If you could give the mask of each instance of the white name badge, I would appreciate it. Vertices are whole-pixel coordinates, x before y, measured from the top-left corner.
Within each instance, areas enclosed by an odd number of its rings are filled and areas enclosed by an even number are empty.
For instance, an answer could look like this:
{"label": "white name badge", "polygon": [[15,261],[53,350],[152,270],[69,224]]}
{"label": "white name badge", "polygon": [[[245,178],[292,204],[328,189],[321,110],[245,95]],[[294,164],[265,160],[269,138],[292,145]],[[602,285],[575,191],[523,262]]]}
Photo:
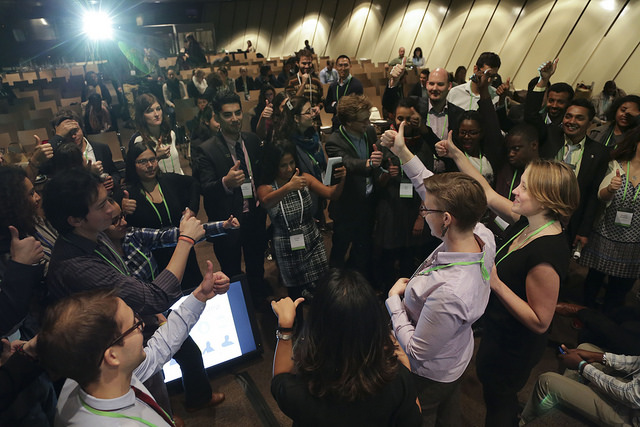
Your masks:
{"label": "white name badge", "polygon": [[412,198],[413,196],[413,185],[410,183],[405,182],[401,182],[399,191],[401,199],[402,198]]}
{"label": "white name badge", "polygon": [[632,212],[618,211],[617,210],[616,215],[616,216],[614,221],[615,225],[626,227],[630,227],[631,225],[633,214]]}
{"label": "white name badge", "polygon": [[291,248],[293,251],[306,249],[305,248],[304,234],[295,234],[290,236],[290,242]]}
{"label": "white name badge", "polygon": [[241,185],[241,189],[243,197],[244,198],[246,199],[253,198],[252,187],[251,182],[252,181],[248,180]]}
{"label": "white name badge", "polygon": [[494,222],[500,229],[504,231],[508,226],[509,224],[504,220],[498,216],[496,216],[494,220]]}

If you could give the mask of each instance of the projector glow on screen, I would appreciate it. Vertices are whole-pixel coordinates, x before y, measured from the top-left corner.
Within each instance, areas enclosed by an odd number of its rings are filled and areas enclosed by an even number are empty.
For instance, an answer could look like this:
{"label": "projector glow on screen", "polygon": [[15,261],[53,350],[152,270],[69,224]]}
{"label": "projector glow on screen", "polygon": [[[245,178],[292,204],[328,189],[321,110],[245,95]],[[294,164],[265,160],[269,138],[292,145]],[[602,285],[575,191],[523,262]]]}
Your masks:
{"label": "projector glow on screen", "polygon": [[[242,288],[241,281],[235,281],[230,284],[229,291],[225,294],[216,296],[207,302],[206,306],[198,321],[191,330],[190,334],[200,349],[202,355],[205,368],[211,367],[240,357],[256,350],[257,348]],[[164,365],[163,370],[166,383],[182,377],[180,367],[174,359]],[[179,306],[186,297],[184,296],[170,308],[174,309]]]}
{"label": "projector glow on screen", "polygon": [[105,11],[87,11],[83,17],[83,32],[92,40],[104,40],[111,39],[113,35],[112,20]]}

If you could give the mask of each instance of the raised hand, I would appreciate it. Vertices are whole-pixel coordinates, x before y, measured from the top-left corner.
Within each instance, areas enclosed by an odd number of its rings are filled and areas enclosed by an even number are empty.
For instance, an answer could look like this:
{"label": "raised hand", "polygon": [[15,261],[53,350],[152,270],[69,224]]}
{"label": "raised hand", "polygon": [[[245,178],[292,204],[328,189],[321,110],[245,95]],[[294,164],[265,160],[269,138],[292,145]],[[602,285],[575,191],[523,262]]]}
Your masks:
{"label": "raised hand", "polygon": [[336,168],[334,171],[334,177],[337,178],[342,178],[346,177],[347,173],[347,170],[345,166],[343,166]]}
{"label": "raised hand", "polygon": [[191,238],[196,242],[203,238],[205,234],[205,230],[201,223],[197,218],[193,217],[183,218],[180,223],[179,229],[180,235],[184,235]]}
{"label": "raised hand", "polygon": [[10,236],[11,234],[10,253],[11,259],[15,262],[22,264],[29,265],[37,264],[44,258],[44,252],[41,243],[33,237],[30,236],[23,239],[20,239],[18,230],[14,226],[9,226]]}
{"label": "raised hand", "polygon": [[437,155],[441,157],[455,158],[462,153],[458,147],[453,143],[453,139],[452,137],[453,131],[449,131],[447,139],[439,142],[435,145]]}
{"label": "raised hand", "polygon": [[405,56],[401,64],[394,65],[394,66],[391,70],[390,74],[389,85],[390,87],[394,87],[397,85],[405,71],[407,58]]}
{"label": "raised hand", "polygon": [[379,151],[376,145],[377,144],[373,144],[373,150],[371,154],[369,159],[369,163],[372,168],[376,168],[380,166],[382,162],[383,156],[383,152]]}
{"label": "raised hand", "polygon": [[619,189],[622,187],[622,180],[621,176],[620,169],[616,169],[616,176],[612,177],[612,178],[607,188],[610,193],[614,193]]}
{"label": "raised hand", "polygon": [[496,94],[502,98],[503,98],[508,94],[510,87],[510,77],[508,77],[505,82],[502,83],[496,90]]}
{"label": "raised hand", "polygon": [[238,160],[223,179],[225,185],[229,188],[236,188],[242,185],[245,179],[244,172],[240,168],[241,162]]}
{"label": "raised hand", "polygon": [[279,327],[285,328],[289,328],[293,327],[295,319],[296,313],[296,309],[300,303],[304,302],[304,298],[299,298],[294,301],[289,297],[278,300],[277,302],[272,300],[271,305],[272,309],[278,320]]}
{"label": "raised hand", "polygon": [[156,148],[156,155],[158,159],[165,159],[170,157],[170,152],[171,146],[169,145],[162,145],[159,143]]}
{"label": "raised hand", "polygon": [[207,272],[199,286],[193,291],[193,295],[200,301],[205,302],[217,295],[223,294],[228,291],[230,283],[229,278],[222,272],[213,272],[213,265],[211,261],[207,260]]}
{"label": "raised hand", "polygon": [[79,129],[79,124],[75,120],[67,119],[59,124],[55,129],[55,134],[63,138],[67,138],[72,131]]}
{"label": "raised hand", "polygon": [[131,199],[130,199],[128,190],[124,190],[124,195],[121,204],[122,211],[127,215],[132,214],[135,212],[137,206],[136,201],[137,200]]}
{"label": "raised hand", "polygon": [[538,69],[540,80],[547,82],[549,81],[551,77],[556,71],[559,58],[552,61],[548,61],[542,64]]}
{"label": "raised hand", "polygon": [[238,219],[231,215],[225,222],[224,220],[223,227],[225,229],[236,229],[240,227],[240,223],[239,223]]}
{"label": "raised hand", "polygon": [[271,118],[273,114],[273,104],[268,100],[266,100],[266,104],[265,107],[262,112],[261,117],[265,118],[266,119]]}
{"label": "raised hand", "polygon": [[37,168],[40,168],[44,162],[53,157],[53,148],[50,143],[41,144],[40,138],[36,135],[34,135],[36,146],[30,160],[31,164]]}
{"label": "raised hand", "polygon": [[291,191],[297,191],[302,189],[306,187],[307,186],[307,182],[305,176],[300,174],[300,172],[298,168],[296,168],[296,173],[292,176],[290,180],[286,185],[288,186],[288,190]]}
{"label": "raised hand", "polygon": [[390,297],[396,295],[403,296],[405,292],[409,279],[407,278],[401,278],[397,280],[397,281],[389,291],[388,296]]}

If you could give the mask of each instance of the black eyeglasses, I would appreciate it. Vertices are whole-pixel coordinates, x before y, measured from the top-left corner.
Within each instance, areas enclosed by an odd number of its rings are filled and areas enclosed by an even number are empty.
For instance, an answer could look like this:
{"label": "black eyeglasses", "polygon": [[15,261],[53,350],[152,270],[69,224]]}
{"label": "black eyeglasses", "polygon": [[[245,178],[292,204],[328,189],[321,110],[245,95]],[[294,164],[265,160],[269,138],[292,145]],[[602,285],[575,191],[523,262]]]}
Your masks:
{"label": "black eyeglasses", "polygon": [[444,210],[430,209],[426,208],[425,206],[421,205],[419,208],[419,212],[421,216],[425,217],[430,213],[437,212],[442,213],[446,212]]}
{"label": "black eyeglasses", "polygon": [[119,215],[112,220],[112,225],[116,226],[117,225],[120,223],[121,219],[125,217],[125,213],[123,212],[122,211]]}
{"label": "black eyeglasses", "polygon": [[147,164],[153,164],[157,163],[158,160],[157,157],[153,157],[151,158],[145,158],[136,160],[135,163],[139,165],[143,166]]}

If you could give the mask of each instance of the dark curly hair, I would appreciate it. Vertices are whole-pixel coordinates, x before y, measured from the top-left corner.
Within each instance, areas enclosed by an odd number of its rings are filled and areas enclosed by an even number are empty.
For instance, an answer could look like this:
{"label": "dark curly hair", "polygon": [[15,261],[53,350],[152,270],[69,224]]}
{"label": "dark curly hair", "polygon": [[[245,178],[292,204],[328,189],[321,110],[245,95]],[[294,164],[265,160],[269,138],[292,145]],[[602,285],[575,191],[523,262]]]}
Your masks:
{"label": "dark curly hair", "polygon": [[375,293],[367,281],[360,273],[348,270],[332,269],[318,285],[312,301],[308,320],[305,320],[301,336],[294,348],[294,360],[298,375],[307,384],[309,392],[314,396],[320,398],[333,398],[348,402],[352,402],[377,393],[397,376],[398,364],[390,334],[389,322]]}
{"label": "dark curly hair", "polygon": [[25,172],[20,168],[11,166],[0,166],[0,209],[0,240],[10,238],[9,226],[13,226],[20,232],[21,236],[32,235],[35,231],[35,220],[36,210],[32,203],[27,196],[27,191],[24,180],[28,177]]}

